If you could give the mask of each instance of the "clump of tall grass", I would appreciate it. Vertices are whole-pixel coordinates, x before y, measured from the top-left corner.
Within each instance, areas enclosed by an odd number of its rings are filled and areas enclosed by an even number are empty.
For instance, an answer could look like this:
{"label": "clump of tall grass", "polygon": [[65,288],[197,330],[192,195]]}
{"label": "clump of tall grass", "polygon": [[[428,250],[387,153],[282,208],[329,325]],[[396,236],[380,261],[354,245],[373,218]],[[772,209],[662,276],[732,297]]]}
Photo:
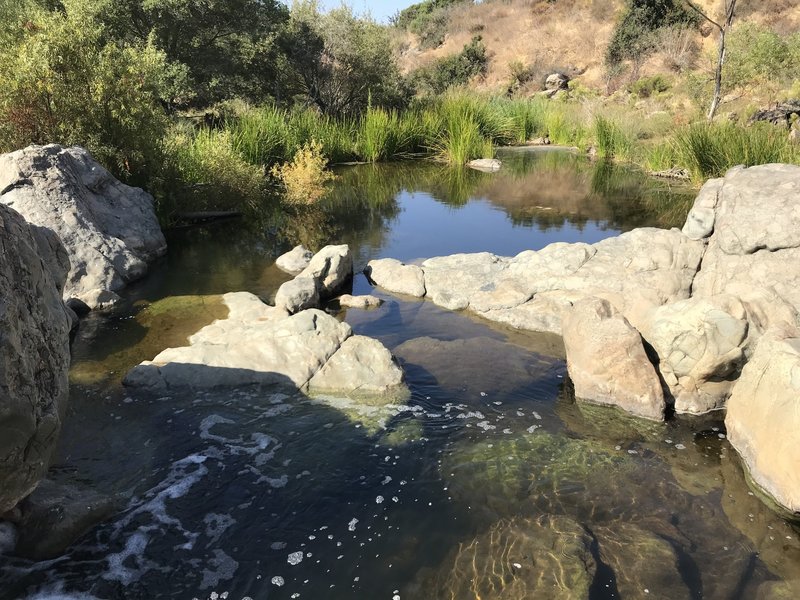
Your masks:
{"label": "clump of tall grass", "polygon": [[594,118],[594,131],[598,154],[603,157],[611,159],[615,158],[622,159],[626,159],[630,157],[633,146],[633,140],[627,135],[619,124],[611,119],[597,114]]}
{"label": "clump of tall grass", "polygon": [[769,124],[759,124],[749,127],[745,127],[731,123],[718,124],[712,123],[697,123],[678,131],[673,139],[679,162],[691,171],[693,179],[699,182],[712,177],[722,177],[728,169],[738,165],[750,166],[778,162],[798,162],[800,155],[788,138],[785,131]]}
{"label": "clump of tall grass", "polygon": [[257,207],[266,195],[267,184],[264,168],[249,163],[234,149],[231,132],[224,130],[201,129],[197,130],[185,127],[175,127],[168,135],[165,141],[165,153],[168,162],[164,167],[165,177],[164,188],[169,200],[160,211],[162,220],[167,222],[173,217],[171,213],[186,210],[234,210]]}
{"label": "clump of tall grass", "polygon": [[476,104],[459,100],[453,100],[442,105],[442,130],[433,142],[432,147],[439,158],[453,165],[463,165],[473,159],[493,156],[493,148],[492,139],[484,134],[488,123],[479,119],[483,115]]}
{"label": "clump of tall grass", "polygon": [[407,118],[403,118],[395,111],[370,106],[362,118],[359,131],[357,146],[357,153],[360,158],[369,162],[376,162],[398,156],[409,151],[412,139],[414,139],[413,122]]}

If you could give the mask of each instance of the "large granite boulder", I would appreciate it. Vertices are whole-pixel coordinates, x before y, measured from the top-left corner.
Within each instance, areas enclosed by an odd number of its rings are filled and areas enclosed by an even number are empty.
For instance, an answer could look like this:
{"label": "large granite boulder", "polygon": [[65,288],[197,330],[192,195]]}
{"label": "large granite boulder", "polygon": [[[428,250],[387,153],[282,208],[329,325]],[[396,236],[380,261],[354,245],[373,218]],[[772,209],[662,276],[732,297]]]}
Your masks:
{"label": "large granite boulder", "polygon": [[351,280],[353,273],[353,259],[349,247],[345,245],[332,245],[326,246],[313,256],[308,265],[297,277],[310,277],[317,281],[320,299],[328,299],[334,296]]}
{"label": "large granite boulder", "polygon": [[727,404],[726,426],[729,440],[741,456],[753,481],[781,506],[800,518],[800,446],[797,442],[797,433],[800,429],[800,331],[775,328],[762,337],[751,359],[745,366]]}
{"label": "large granite boulder", "polygon": [[407,392],[402,373],[389,352],[378,341],[353,335],[350,326],[317,309],[304,310],[290,316],[285,310],[267,305],[249,292],[224,294],[223,301],[230,311],[227,318],[215,321],[189,337],[189,346],[163,350],[151,361],[146,361],[130,370],[123,381],[125,385],[162,393],[172,390],[243,386],[255,384],[289,386],[319,395],[329,394],[386,403],[395,401]]}
{"label": "large granite boulder", "polygon": [[276,266],[283,271],[293,275],[297,275],[303,271],[309,264],[313,256],[312,252],[300,244],[288,252],[278,257],[275,262]]}
{"label": "large granite boulder", "polygon": [[45,146],[33,146],[0,156],[0,201],[22,214],[28,222],[54,231],[67,251],[71,266],[64,290],[64,300],[76,298],[92,308],[112,303],[117,299],[116,293],[128,283],[143,276],[148,268],[148,263],[166,252],[166,244],[153,208],[153,198],[141,189],[130,187],[118,181],[83,149],[78,147],[66,148],[54,144]]}
{"label": "large granite boulder", "polygon": [[66,405],[68,392],[69,344],[70,318],[62,300],[61,293],[69,266],[66,255],[52,232],[28,224],[18,213],[4,205],[0,205],[0,514],[12,508],[34,489],[47,468],[56,443]]}
{"label": "large granite boulder", "polygon": [[608,301],[596,298],[586,298],[576,303],[564,316],[563,333],[569,374],[574,384],[576,398],[599,404],[617,406],[635,415],[652,420],[664,420],[665,400],[658,376],[645,351],[640,334]]}
{"label": "large granite boulder", "polygon": [[317,283],[313,278],[299,276],[294,279],[284,283],[280,286],[276,293],[275,302],[275,307],[285,310],[291,314],[310,308],[315,308],[319,306],[320,298]]}

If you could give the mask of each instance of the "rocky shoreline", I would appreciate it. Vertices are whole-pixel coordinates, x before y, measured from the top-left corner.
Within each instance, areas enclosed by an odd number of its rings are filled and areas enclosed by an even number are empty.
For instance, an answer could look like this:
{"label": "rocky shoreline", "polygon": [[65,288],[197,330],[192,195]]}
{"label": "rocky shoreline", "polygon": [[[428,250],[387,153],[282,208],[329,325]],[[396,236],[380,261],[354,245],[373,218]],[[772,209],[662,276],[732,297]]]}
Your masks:
{"label": "rocky shoreline", "polygon": [[[414,266],[392,259],[372,260],[364,270],[371,282],[392,293],[429,300],[449,310],[465,310],[521,331],[557,333],[564,338],[568,370],[579,400],[618,407],[641,418],[661,421],[678,412],[693,415],[725,409],[729,440],[742,457],[753,482],[790,518],[800,518],[800,451],[794,437],[800,426],[800,266],[800,166],[769,165],[736,169],[703,187],[682,231],[641,228],[592,245],[558,243],[509,258],[483,253],[432,258]],[[116,181],[82,149],[51,145],[0,156],[0,217],[4,310],[0,312],[0,518],[23,526],[37,514],[47,512],[48,500],[30,496],[47,470],[66,408],[70,328],[76,324],[75,310],[113,305],[122,286],[146,274],[147,264],[167,251],[149,194]],[[381,304],[377,297],[347,295],[354,262],[348,246],[327,246],[315,255],[299,246],[275,262],[296,277],[280,286],[273,307],[247,292],[231,292],[221,298],[229,313],[191,335],[186,346],[167,348],[126,375],[124,385],[151,393],[253,385],[288,386],[339,407],[342,400],[369,407],[404,406],[410,395],[402,369],[387,348],[376,340],[354,334],[350,326],[321,309],[333,302],[365,309]],[[78,534],[113,510],[111,501],[84,502],[77,490],[44,493],[60,506],[85,504],[97,507],[70,523],[52,523],[64,543],[48,546],[47,531],[20,537],[41,556],[54,556]]]}

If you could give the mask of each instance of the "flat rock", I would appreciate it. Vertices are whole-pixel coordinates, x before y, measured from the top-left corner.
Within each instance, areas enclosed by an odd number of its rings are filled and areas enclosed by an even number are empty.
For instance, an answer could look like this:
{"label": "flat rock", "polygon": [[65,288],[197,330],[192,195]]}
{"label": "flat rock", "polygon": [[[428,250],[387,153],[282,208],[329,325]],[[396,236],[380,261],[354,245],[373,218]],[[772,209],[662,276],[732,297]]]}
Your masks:
{"label": "flat rock", "polygon": [[335,296],[351,279],[353,274],[353,259],[349,247],[345,245],[329,245],[321,249],[310,261],[307,267],[300,273],[298,277],[307,277],[317,281],[320,298],[325,299]]}
{"label": "flat rock", "polygon": [[312,252],[300,244],[288,252],[278,257],[275,262],[276,266],[283,271],[293,275],[297,275],[303,271],[309,264],[313,256]]}
{"label": "flat rock", "polygon": [[800,427],[800,334],[795,330],[775,329],[768,331],[761,339],[751,359],[745,366],[727,404],[726,424],[728,439],[741,456],[753,481],[779,505],[800,518],[800,449],[796,441],[796,434]]}
{"label": "flat rock", "polygon": [[53,144],[45,146],[33,146],[0,156],[0,201],[18,211],[31,223],[54,231],[66,250],[71,266],[63,292],[65,299],[78,298],[92,308],[114,297],[102,293],[119,291],[128,283],[141,277],[147,272],[149,262],[166,253],[166,243],[153,208],[153,198],[141,189],[130,187],[118,181],[83,149],[78,147],[66,148]]}
{"label": "flat rock", "polygon": [[363,295],[353,296],[349,294],[344,294],[337,299],[339,303],[340,307],[347,308],[366,309],[377,308],[383,304],[383,300],[373,295]]}
{"label": "flat rock", "polygon": [[502,166],[502,162],[497,159],[481,158],[483,159],[477,159],[467,162],[468,167],[479,171],[491,173],[499,171]]}
{"label": "flat rock", "polygon": [[489,253],[479,253],[475,254],[458,254],[442,257],[431,258],[423,262],[422,267],[425,279],[426,296],[438,305],[451,310],[461,310],[469,307],[471,296],[493,282],[501,273],[507,269],[509,260]]}
{"label": "flat rock", "polygon": [[0,514],[11,509],[34,489],[46,470],[55,447],[68,398],[69,338],[71,319],[62,299],[62,292],[69,267],[63,247],[51,231],[28,224],[22,216],[7,206],[0,204]]}
{"label": "flat rock", "polygon": [[371,281],[390,292],[416,297],[425,297],[426,291],[423,271],[418,265],[407,265],[394,258],[370,260],[364,272]]}
{"label": "flat rock", "polygon": [[658,376],[644,349],[641,336],[619,312],[607,301],[596,298],[588,298],[578,302],[564,317],[563,332],[569,374],[575,386],[576,398],[599,404],[618,406],[631,414],[654,420],[664,420],[665,401]]}

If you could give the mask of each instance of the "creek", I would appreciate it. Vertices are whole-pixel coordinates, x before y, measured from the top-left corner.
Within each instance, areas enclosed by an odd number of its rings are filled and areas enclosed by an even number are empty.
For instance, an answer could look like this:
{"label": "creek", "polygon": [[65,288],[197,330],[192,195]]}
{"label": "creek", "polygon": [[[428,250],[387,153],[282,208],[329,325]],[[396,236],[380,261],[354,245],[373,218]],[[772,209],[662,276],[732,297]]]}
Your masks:
{"label": "creek", "polygon": [[79,540],[64,557],[36,564],[4,556],[0,566],[0,600],[23,598],[374,599],[675,598],[744,599],[765,591],[781,593],[800,579],[800,541],[797,530],[766,508],[749,490],[737,456],[726,441],[722,414],[658,424],[630,418],[617,411],[574,402],[558,337],[525,334],[420,301],[399,298],[372,287],[362,274],[354,277],[353,294],[373,293],[386,301],[379,309],[338,311],[357,333],[380,339],[402,363],[412,395],[406,408],[386,411],[313,400],[303,395],[251,388],[151,397],[128,391],[119,383],[127,370],[225,314],[219,294],[247,290],[268,300],[289,276],[274,267],[274,259],[297,242],[316,248],[328,243],[347,243],[353,249],[357,273],[372,258],[391,257],[409,262],[446,253],[487,251],[506,256],[559,241],[592,243],[639,226],[679,226],[695,192],[651,180],[639,172],[556,150],[505,150],[501,173],[487,174],[419,162],[338,167],[339,180],[322,204],[286,214],[267,212],[261,218],[169,232],[169,255],[142,281],[125,290],[124,303],[110,313],[89,315],[74,340],[70,406],[51,477],[119,497],[120,512]]}

